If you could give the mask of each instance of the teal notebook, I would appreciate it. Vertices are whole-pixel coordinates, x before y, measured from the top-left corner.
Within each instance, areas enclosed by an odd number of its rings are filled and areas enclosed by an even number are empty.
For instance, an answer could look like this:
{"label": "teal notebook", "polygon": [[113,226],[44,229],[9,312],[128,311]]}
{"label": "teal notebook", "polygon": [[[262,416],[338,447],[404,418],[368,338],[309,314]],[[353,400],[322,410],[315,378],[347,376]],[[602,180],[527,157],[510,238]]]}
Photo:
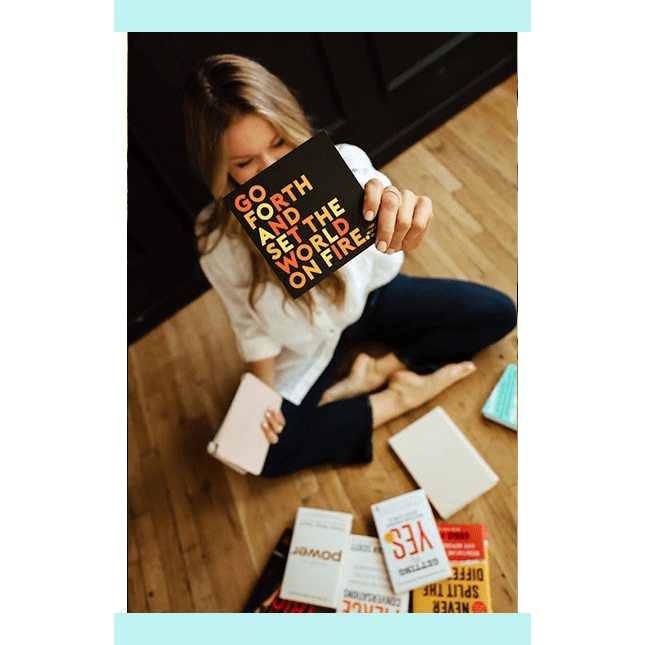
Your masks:
{"label": "teal notebook", "polygon": [[482,410],[483,417],[498,423],[512,430],[517,431],[517,366],[513,364],[509,364],[496,385]]}

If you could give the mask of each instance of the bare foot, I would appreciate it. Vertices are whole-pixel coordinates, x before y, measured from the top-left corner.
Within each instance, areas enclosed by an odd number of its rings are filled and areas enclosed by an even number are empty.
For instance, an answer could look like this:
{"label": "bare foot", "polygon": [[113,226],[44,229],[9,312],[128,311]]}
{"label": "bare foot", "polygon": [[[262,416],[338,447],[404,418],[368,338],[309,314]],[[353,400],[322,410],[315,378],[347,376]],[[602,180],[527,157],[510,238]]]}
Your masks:
{"label": "bare foot", "polygon": [[391,361],[385,359],[379,360],[361,352],[355,359],[348,376],[326,390],[321,397],[319,406],[333,401],[350,398],[374,391],[384,384],[394,369],[400,368],[402,364],[396,359],[398,365],[386,368],[386,364]]}
{"label": "bare foot", "polygon": [[397,371],[390,377],[388,388],[392,390],[403,407],[409,410],[418,407],[439,394],[458,381],[473,373],[476,368],[472,362],[467,361],[457,364],[451,364],[444,366],[432,374],[422,375],[406,370]]}

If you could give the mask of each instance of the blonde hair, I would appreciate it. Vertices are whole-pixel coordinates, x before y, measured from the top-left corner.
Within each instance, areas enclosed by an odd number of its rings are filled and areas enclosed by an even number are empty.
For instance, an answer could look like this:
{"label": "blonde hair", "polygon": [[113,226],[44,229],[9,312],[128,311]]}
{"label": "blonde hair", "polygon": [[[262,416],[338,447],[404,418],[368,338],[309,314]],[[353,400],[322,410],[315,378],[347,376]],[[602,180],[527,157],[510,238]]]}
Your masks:
{"label": "blonde hair", "polygon": [[[285,141],[295,147],[312,136],[312,128],[295,97],[282,81],[257,62],[234,54],[226,54],[208,57],[187,84],[184,104],[187,147],[191,158],[200,176],[212,193],[214,201],[208,215],[196,227],[197,246],[200,256],[210,253],[224,234],[238,238],[246,247],[250,253],[252,275],[248,302],[253,308],[268,281],[283,288],[285,303],[288,294],[253,243],[224,204],[223,197],[237,186],[228,175],[225,135],[231,124],[238,118],[252,114],[263,116]],[[345,295],[345,282],[337,271],[316,286],[337,306],[343,303]],[[313,299],[309,291],[297,300],[311,316],[313,309]]]}

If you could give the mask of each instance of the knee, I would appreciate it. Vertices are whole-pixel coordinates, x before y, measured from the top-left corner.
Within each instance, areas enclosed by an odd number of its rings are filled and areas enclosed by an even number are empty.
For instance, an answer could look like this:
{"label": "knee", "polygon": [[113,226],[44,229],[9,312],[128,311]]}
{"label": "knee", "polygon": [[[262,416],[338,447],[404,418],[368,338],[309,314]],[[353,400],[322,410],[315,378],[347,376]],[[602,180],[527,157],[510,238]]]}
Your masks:
{"label": "knee", "polygon": [[273,465],[267,465],[266,463],[261,472],[261,476],[265,478],[270,479],[278,477],[282,475],[283,473]]}
{"label": "knee", "polygon": [[496,318],[498,322],[500,333],[500,337],[504,336],[513,330],[517,324],[517,310],[515,304],[510,297],[502,293],[501,292],[496,306],[497,312]]}

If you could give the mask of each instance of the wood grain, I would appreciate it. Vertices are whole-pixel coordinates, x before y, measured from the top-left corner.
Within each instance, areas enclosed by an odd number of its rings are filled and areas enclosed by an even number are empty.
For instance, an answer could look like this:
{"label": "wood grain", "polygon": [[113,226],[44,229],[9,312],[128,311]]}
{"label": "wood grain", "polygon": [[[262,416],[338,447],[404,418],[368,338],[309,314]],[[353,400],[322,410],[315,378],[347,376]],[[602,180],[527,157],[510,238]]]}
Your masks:
{"label": "wood grain", "polygon": [[[322,466],[274,480],[239,475],[208,456],[205,446],[223,417],[244,367],[220,300],[212,289],[128,349],[128,612],[237,612],[242,607],[283,528],[293,524],[298,505],[352,512],[354,533],[376,535],[369,505],[417,487],[388,446],[388,438],[437,405],[441,405],[500,477],[498,485],[449,519],[454,522],[486,523],[490,534],[493,605],[496,612],[517,612],[517,434],[482,418],[480,410],[507,363],[517,361],[517,330],[475,357],[476,372],[424,406],[374,431],[374,461],[361,466]],[[517,299],[517,76],[513,76],[382,168],[395,184],[432,197],[435,219],[423,244],[405,257],[404,274],[476,280],[502,290]]]}

